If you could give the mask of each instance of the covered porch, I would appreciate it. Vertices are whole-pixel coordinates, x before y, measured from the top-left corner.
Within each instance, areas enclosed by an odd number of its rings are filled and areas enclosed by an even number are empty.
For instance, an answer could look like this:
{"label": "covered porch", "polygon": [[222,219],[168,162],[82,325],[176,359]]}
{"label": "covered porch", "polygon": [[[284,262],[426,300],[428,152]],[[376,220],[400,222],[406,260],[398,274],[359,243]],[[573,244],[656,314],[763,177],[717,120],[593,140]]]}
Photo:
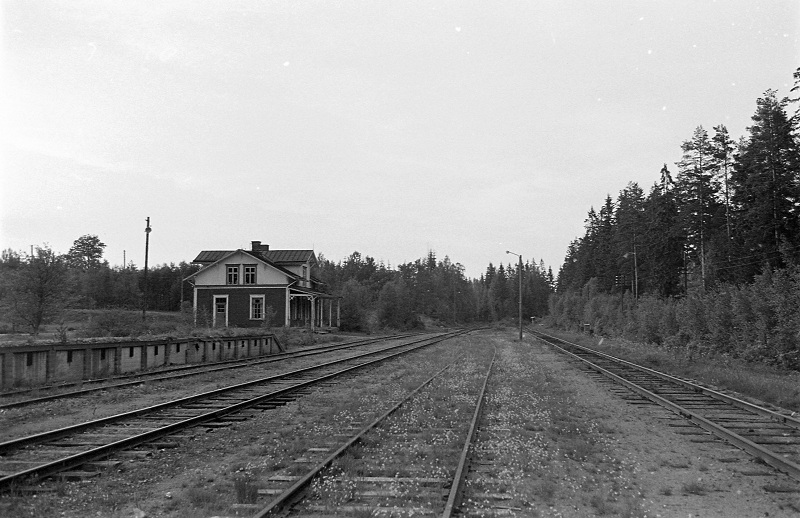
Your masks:
{"label": "covered porch", "polygon": [[290,327],[310,327],[312,331],[329,328],[338,328],[340,323],[340,307],[341,297],[330,295],[299,287],[290,287],[289,292],[289,300],[288,323]]}

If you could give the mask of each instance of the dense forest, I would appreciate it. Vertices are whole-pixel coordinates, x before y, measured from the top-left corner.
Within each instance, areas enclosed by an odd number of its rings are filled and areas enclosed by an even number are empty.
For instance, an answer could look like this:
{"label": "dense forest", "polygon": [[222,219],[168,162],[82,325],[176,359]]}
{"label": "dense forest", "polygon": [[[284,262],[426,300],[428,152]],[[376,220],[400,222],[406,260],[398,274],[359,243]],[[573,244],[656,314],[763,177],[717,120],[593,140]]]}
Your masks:
{"label": "dense forest", "polygon": [[[422,317],[445,323],[491,322],[517,317],[518,311],[520,269],[518,265],[489,265],[479,279],[467,279],[464,274],[464,267],[446,257],[438,261],[434,252],[429,252],[427,256],[391,269],[369,257],[363,257],[357,251],[337,264],[321,256],[318,277],[329,286],[332,293],[342,296],[342,329],[367,331],[378,328],[410,329],[420,326]],[[553,272],[544,265],[527,262],[522,265],[522,287],[523,317],[542,316],[547,312],[549,296],[553,288]]]}
{"label": "dense forest", "polygon": [[[588,324],[597,333],[624,335],[646,341],[765,359],[800,368],[800,258],[800,121],[795,98],[779,98],[772,89],[756,101],[756,110],[746,134],[735,141],[722,124],[713,127],[711,133],[699,125],[681,147],[683,155],[671,170],[665,163],[647,194],[637,183],[629,183],[614,200],[608,195],[598,210],[591,208],[585,223],[585,235],[571,242],[557,280],[557,294],[551,300],[551,318],[562,327],[578,328]],[[793,94],[800,94],[800,69],[796,70]]]}
{"label": "dense forest", "polygon": [[[342,296],[342,329],[372,332],[385,328],[404,330],[420,327],[426,319],[445,324],[496,321],[509,317],[516,318],[519,293],[519,265],[489,265],[480,279],[467,279],[462,264],[452,262],[448,257],[437,261],[434,251],[425,258],[390,268],[355,251],[344,260],[334,263],[320,254],[319,265],[311,273],[324,283],[328,292]],[[185,263],[157,265],[144,270],[131,263],[122,267],[112,267],[102,258],[105,245],[98,236],[88,234],[76,239],[67,254],[58,254],[46,246],[38,247],[30,255],[7,249],[0,254],[0,326],[9,331],[31,331],[35,335],[42,324],[58,321],[67,309],[143,309],[146,289],[147,311],[189,311],[193,297],[191,283],[181,281],[199,269],[199,265]],[[542,264],[527,263],[522,266],[523,283],[522,288],[524,318],[545,315],[554,283],[552,271]]]}

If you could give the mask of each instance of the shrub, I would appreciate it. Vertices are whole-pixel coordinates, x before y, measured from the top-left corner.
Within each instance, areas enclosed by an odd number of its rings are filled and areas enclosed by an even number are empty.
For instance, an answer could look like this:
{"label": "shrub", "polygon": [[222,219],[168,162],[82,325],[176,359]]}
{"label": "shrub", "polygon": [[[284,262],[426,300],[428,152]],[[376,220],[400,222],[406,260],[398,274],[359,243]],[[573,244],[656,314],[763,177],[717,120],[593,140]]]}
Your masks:
{"label": "shrub", "polygon": [[85,337],[120,337],[135,336],[144,332],[144,325],[139,314],[133,312],[121,310],[112,310],[94,315],[80,334]]}
{"label": "shrub", "polygon": [[235,477],[233,482],[237,498],[237,503],[244,504],[252,504],[256,502],[258,498],[258,486],[254,478],[248,474],[244,474]]}

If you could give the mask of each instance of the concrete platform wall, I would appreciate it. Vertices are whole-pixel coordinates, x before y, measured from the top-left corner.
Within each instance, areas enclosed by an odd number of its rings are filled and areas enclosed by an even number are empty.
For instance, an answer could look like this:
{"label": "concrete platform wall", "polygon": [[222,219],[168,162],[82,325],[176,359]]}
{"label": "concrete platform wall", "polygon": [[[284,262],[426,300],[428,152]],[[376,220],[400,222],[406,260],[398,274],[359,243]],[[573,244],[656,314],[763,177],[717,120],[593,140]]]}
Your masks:
{"label": "concrete platform wall", "polygon": [[190,364],[262,356],[284,351],[283,347],[273,334],[255,336],[190,338],[110,343],[77,343],[0,347],[0,389],[5,390],[21,387],[31,387],[70,381],[96,379],[172,365]]}

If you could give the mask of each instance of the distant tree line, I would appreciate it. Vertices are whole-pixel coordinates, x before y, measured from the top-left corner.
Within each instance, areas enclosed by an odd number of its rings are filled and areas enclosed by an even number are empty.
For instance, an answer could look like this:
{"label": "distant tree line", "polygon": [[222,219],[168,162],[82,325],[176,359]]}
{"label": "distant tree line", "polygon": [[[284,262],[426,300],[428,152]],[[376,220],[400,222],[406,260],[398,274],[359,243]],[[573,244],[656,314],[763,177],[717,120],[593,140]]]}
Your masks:
{"label": "distant tree line", "polygon": [[[491,263],[480,279],[466,279],[463,266],[446,257],[438,262],[432,251],[426,258],[399,265],[395,270],[355,251],[343,261],[335,263],[322,257],[312,274],[326,284],[329,292],[342,297],[341,314],[342,328],[346,330],[413,329],[421,326],[425,318],[446,324],[499,321],[511,317],[516,318],[519,293],[519,267],[514,265],[494,267]],[[12,330],[37,332],[42,324],[57,321],[67,309],[142,309],[145,290],[143,270],[132,264],[112,267],[103,258],[104,244],[96,235],[84,235],[77,239],[66,254],[57,254],[46,245],[35,248],[32,255],[6,250],[0,254],[0,321]],[[193,296],[192,285],[181,280],[199,270],[199,265],[182,262],[148,267],[147,288],[147,311],[176,311],[190,307]],[[547,312],[549,296],[553,288],[553,274],[542,264],[525,263],[523,267],[523,283],[522,292],[524,317],[541,316]]]}
{"label": "distant tree line", "polygon": [[[432,250],[426,257],[391,268],[371,257],[355,252],[337,264],[321,256],[319,270],[315,273],[329,288],[331,292],[342,297],[341,324],[343,329],[366,331],[379,328],[412,329],[421,326],[424,317],[446,324],[499,321],[508,318],[516,318],[519,293],[519,267],[511,265],[494,267],[491,263],[479,279],[468,279],[461,264],[452,262],[447,256],[439,261]],[[553,273],[541,264],[525,263],[523,267],[523,317],[528,320],[531,316],[544,316],[553,284]]]}
{"label": "distant tree line", "polygon": [[[55,252],[47,245],[36,247],[30,255],[8,249],[0,252],[0,307],[3,323],[11,326],[13,330],[28,330],[36,334],[42,324],[57,320],[68,308],[95,309],[107,308],[138,309],[143,308],[144,288],[144,271],[131,262],[124,266],[111,267],[102,256],[106,245],[95,235],[85,235],[75,240],[69,251],[62,255]],[[147,290],[147,309],[155,311],[177,311],[181,309],[181,302],[192,301],[192,287],[181,280],[198,270],[200,266],[181,262],[148,267]]]}
{"label": "distant tree line", "polygon": [[[613,201],[609,194],[598,211],[591,207],[586,220],[584,236],[571,242],[557,278],[557,295],[551,299],[552,318],[562,326],[575,327],[588,323],[595,328],[629,334],[659,343],[672,337],[674,343],[730,352],[732,343],[738,343],[733,352],[755,349],[766,357],[796,358],[800,333],[800,321],[794,316],[800,296],[800,159],[800,113],[789,114],[789,109],[799,98],[778,98],[775,90],[768,90],[756,103],[756,110],[746,136],[734,142],[724,125],[714,126],[711,135],[700,125],[682,145],[683,154],[673,173],[665,163],[658,179],[647,194],[635,183],[629,183]],[[669,300],[674,310],[683,315],[674,326],[669,322],[654,323],[655,315],[642,316],[640,307],[649,305],[655,311],[655,300]],[[749,326],[754,319],[761,328],[759,333],[740,331],[737,339],[712,329],[727,319],[733,325]],[[800,67],[794,74],[793,95],[800,95]],[[647,332],[638,326],[649,319]],[[800,360],[792,359],[783,363],[800,365]],[[671,311],[659,306],[668,320]],[[795,310],[787,313],[793,301]]]}

